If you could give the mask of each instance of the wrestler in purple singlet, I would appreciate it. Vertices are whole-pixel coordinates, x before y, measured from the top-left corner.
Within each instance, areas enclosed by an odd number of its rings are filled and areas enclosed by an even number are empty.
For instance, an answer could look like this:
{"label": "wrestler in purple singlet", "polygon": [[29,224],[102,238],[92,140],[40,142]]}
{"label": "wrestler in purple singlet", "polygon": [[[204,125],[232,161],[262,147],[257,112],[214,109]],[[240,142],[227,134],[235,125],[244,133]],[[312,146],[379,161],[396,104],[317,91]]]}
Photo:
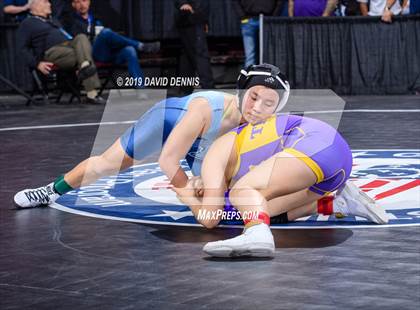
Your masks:
{"label": "wrestler in purple singlet", "polygon": [[[236,135],[237,142],[242,143],[239,146],[238,154],[240,162],[239,166],[232,180],[237,180],[247,173],[250,167],[258,165],[263,161],[282,151],[286,152],[304,161],[314,172],[317,176],[317,183],[310,187],[311,192],[312,191],[322,195],[332,192],[343,186],[350,175],[352,167],[352,153],[347,143],[339,133],[331,126],[321,121],[310,118],[292,115],[282,115],[271,118],[263,123],[252,125],[250,124],[241,126],[231,131]],[[253,143],[259,146],[252,149]]]}

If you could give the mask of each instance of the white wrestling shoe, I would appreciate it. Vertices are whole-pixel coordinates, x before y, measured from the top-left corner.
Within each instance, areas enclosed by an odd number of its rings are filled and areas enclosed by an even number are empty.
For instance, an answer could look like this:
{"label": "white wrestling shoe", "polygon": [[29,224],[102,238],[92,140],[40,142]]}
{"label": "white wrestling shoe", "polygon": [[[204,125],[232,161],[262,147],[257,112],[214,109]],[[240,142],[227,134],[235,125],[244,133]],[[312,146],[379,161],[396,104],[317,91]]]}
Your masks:
{"label": "white wrestling shoe", "polygon": [[248,228],[239,236],[229,239],[220,241],[210,242],[203,247],[203,251],[207,254],[214,257],[239,257],[243,256],[254,257],[274,257],[275,248],[273,236],[268,225],[261,223]]}
{"label": "white wrestling shoe", "polygon": [[35,207],[46,206],[58,199],[60,195],[54,191],[54,182],[51,183],[42,187],[34,189],[26,189],[19,192],[14,196],[14,203],[17,208],[31,208]]}
{"label": "white wrestling shoe", "polygon": [[368,219],[373,222],[379,224],[386,224],[389,222],[389,218],[387,214],[383,208],[375,202],[375,201],[359,188],[351,181],[347,181],[345,185],[342,189],[338,191],[336,196],[334,199],[334,212],[338,212],[344,215],[350,215],[362,217]]}

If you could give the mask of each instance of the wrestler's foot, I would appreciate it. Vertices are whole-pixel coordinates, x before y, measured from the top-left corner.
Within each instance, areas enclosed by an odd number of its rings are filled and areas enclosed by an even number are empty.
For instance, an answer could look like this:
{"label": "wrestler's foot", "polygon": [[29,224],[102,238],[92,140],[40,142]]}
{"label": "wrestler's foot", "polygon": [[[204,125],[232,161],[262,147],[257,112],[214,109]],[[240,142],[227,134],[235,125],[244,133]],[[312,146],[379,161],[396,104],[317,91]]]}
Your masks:
{"label": "wrestler's foot", "polygon": [[19,192],[14,196],[14,203],[17,208],[30,208],[37,207],[46,206],[50,204],[61,196],[54,190],[54,182],[42,187],[34,189],[26,189]]}
{"label": "wrestler's foot", "polygon": [[345,185],[341,190],[337,192],[337,195],[334,200],[334,212],[338,212],[344,215],[350,215],[362,217],[368,219],[373,222],[379,224],[387,224],[389,220],[388,216],[384,209],[379,205],[370,197],[353,183],[352,181],[347,181]]}
{"label": "wrestler's foot", "polygon": [[262,223],[246,229],[240,236],[222,241],[210,242],[203,247],[203,251],[210,256],[219,257],[238,257],[242,256],[255,257],[273,257],[275,249],[273,236],[268,225]]}

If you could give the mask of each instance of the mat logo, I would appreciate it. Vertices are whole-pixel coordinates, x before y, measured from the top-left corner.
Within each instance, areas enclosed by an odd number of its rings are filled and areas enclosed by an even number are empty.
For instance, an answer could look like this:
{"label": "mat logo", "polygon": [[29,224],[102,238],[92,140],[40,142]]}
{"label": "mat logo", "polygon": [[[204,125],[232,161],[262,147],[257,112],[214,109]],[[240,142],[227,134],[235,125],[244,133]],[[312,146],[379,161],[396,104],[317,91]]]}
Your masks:
{"label": "mat logo", "polygon": [[406,165],[398,164],[393,165],[378,165],[370,167],[367,169],[363,169],[352,172],[355,177],[367,177],[371,175],[377,176],[383,178],[407,178],[418,177],[420,173],[420,164],[410,164]]}
{"label": "mat logo", "polygon": [[[69,193],[61,197],[54,206],[55,208],[83,215],[124,221],[176,225],[198,225],[189,208],[179,202],[174,192],[170,189],[169,182],[161,171],[157,163],[152,163],[133,167],[117,176],[104,178],[91,185]],[[420,152],[409,150],[365,150],[353,152],[354,164],[351,179],[370,196],[376,200],[381,207],[386,209],[390,219],[389,225],[376,225],[362,218],[354,217],[347,217],[340,219],[330,216],[316,215],[300,219],[287,225],[273,225],[273,228],[313,228],[320,227],[324,228],[335,227],[380,227],[410,225],[420,225]],[[221,226],[243,225],[241,220],[222,221]],[[183,169],[187,169],[187,165],[183,165]]]}

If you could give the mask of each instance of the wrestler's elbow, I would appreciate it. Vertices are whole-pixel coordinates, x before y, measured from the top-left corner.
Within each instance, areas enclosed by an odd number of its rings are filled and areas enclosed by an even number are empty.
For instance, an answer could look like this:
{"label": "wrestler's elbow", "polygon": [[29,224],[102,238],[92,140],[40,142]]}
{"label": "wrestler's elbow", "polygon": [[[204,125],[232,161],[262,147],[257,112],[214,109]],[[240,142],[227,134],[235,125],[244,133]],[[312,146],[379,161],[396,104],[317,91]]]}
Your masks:
{"label": "wrestler's elbow", "polygon": [[162,170],[166,167],[167,163],[166,159],[167,161],[166,155],[165,157],[162,153],[159,157],[158,162],[159,165]]}
{"label": "wrestler's elbow", "polygon": [[178,168],[179,165],[177,161],[172,158],[170,157],[172,156],[167,156],[162,154],[159,158],[158,162],[160,167],[162,171],[166,174],[171,171]]}

